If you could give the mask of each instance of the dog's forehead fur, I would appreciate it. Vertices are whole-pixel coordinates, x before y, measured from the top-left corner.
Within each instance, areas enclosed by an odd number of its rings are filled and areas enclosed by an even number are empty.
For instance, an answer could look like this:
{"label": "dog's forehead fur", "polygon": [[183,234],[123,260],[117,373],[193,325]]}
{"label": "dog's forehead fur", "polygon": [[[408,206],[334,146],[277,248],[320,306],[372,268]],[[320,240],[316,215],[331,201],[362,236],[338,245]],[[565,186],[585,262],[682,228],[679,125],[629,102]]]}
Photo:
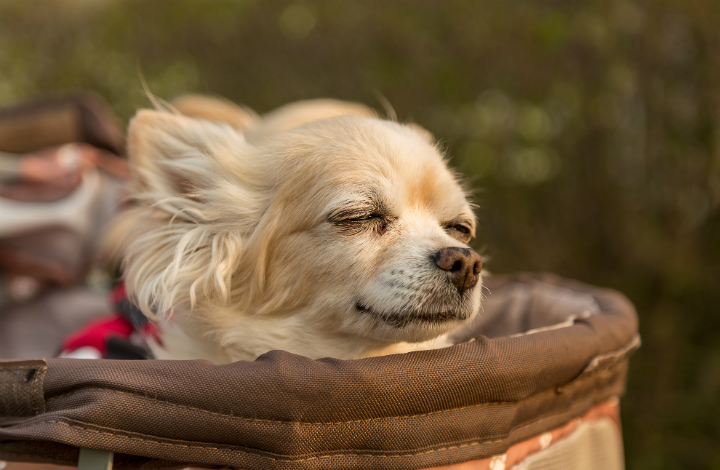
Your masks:
{"label": "dog's forehead fur", "polygon": [[[420,133],[411,127],[387,121],[357,116],[344,116],[313,123],[280,135],[271,146],[273,154],[283,156],[278,166],[278,198],[291,197],[295,204],[316,211],[315,219],[319,220],[335,207],[364,201],[371,199],[383,204],[394,217],[408,211],[419,210],[429,212],[442,221],[454,219],[460,215],[472,220],[472,211],[454,174],[449,171],[439,150]],[[303,213],[306,218],[312,215]]]}

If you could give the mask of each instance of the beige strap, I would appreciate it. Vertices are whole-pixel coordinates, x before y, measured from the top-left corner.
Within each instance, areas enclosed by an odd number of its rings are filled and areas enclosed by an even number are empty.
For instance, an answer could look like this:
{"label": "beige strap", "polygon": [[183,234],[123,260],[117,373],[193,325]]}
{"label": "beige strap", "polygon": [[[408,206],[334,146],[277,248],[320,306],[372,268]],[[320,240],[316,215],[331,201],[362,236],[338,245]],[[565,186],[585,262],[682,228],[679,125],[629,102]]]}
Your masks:
{"label": "beige strap", "polygon": [[98,450],[85,448],[81,448],[79,453],[78,466],[78,470],[112,470],[113,466],[113,459],[114,453],[112,452]]}

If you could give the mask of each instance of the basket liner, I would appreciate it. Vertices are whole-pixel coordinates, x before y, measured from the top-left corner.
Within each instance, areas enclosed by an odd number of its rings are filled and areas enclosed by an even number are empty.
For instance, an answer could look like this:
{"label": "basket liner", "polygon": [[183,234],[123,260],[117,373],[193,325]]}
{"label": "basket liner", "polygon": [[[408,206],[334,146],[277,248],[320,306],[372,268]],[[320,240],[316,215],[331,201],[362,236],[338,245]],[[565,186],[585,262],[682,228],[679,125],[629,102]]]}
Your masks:
{"label": "basket liner", "polygon": [[[505,452],[511,445],[553,429],[587,413],[591,408],[623,393],[628,357],[639,345],[636,314],[628,300],[619,293],[547,275],[491,276],[487,281],[490,291],[482,319],[454,336],[460,341],[475,337],[481,327],[502,336],[484,336],[444,349],[348,361],[327,358],[314,360],[281,351],[271,351],[254,361],[215,366],[205,361],[129,361],[53,359],[0,363],[0,459],[75,464],[78,446],[115,451],[115,467],[164,468],[222,465],[249,469],[424,468],[485,458]],[[571,317],[577,317],[567,327],[541,329]],[[519,334],[517,328],[542,328],[532,334]]]}

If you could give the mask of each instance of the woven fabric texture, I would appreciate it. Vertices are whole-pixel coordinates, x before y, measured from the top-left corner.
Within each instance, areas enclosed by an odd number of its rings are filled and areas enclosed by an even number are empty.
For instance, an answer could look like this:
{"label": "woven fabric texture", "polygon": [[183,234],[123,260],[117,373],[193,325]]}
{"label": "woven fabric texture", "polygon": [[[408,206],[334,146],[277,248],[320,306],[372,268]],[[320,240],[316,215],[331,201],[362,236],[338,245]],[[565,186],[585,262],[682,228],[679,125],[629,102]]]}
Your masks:
{"label": "woven fabric texture", "polygon": [[[330,359],[314,360],[274,350],[253,361],[218,366],[202,361],[129,361],[48,359],[38,371],[34,387],[18,381],[10,394],[0,398],[27,411],[30,403],[42,402],[44,409],[31,416],[0,416],[0,459],[39,461],[72,464],[72,446],[115,451],[117,467],[154,468],[222,465],[248,469],[425,468],[491,457],[505,452],[512,445],[581,417],[595,406],[623,393],[628,357],[639,344],[636,315],[631,304],[620,294],[547,275],[494,276],[489,282],[494,311],[485,313],[496,325],[509,311],[538,313],[536,299],[547,310],[548,324],[533,319],[534,333],[487,337],[475,331],[457,335],[476,339],[444,349],[349,361]],[[0,364],[3,373],[14,373],[23,363]],[[564,316],[575,319],[562,328],[547,328]],[[559,297],[558,308],[566,311],[559,315],[546,293]],[[54,452],[38,452],[38,443],[46,443]],[[518,305],[518,291],[531,293],[523,297],[523,305]],[[565,302],[576,293],[579,303]]]}

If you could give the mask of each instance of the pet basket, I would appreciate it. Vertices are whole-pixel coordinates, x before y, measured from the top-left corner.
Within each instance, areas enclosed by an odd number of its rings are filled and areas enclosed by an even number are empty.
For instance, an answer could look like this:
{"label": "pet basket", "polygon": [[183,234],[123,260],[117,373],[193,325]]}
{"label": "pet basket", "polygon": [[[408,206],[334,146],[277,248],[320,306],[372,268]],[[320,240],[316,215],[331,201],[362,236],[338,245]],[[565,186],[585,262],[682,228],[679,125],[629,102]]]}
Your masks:
{"label": "pet basket", "polygon": [[618,469],[624,466],[617,400],[624,392],[628,357],[639,345],[636,315],[632,305],[620,294],[547,275],[491,276],[486,282],[490,291],[480,320],[454,335],[459,344],[449,348],[358,360],[310,359],[280,351],[272,351],[253,361],[217,366],[204,361],[129,361],[54,359],[0,362],[0,460],[6,460],[6,470],[33,467],[26,462],[71,465],[124,468],[231,467],[245,469],[416,469],[438,467],[445,469]]}

